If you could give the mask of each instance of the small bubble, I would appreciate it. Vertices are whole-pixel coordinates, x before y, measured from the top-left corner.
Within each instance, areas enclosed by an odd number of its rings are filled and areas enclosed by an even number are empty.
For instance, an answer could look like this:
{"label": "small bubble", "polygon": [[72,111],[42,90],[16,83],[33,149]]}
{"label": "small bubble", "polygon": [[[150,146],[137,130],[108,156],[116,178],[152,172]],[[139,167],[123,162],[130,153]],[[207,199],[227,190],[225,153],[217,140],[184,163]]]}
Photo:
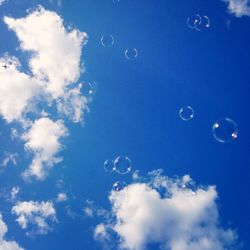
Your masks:
{"label": "small bubble", "polygon": [[121,1],[119,0],[113,0],[113,3],[119,3]]}
{"label": "small bubble", "polygon": [[190,106],[184,106],[186,107],[182,107],[179,112],[179,115],[182,120],[187,121],[191,120],[194,116],[194,111],[192,107]]}
{"label": "small bubble", "polygon": [[111,35],[103,35],[101,38],[101,42],[102,46],[107,48],[113,46],[114,44],[114,37]]}
{"label": "small bubble", "polygon": [[209,28],[210,26],[210,18],[209,20],[208,16],[201,16],[201,21],[195,25],[195,29],[198,31],[201,31]]}
{"label": "small bubble", "polygon": [[116,158],[114,162],[115,167],[114,168],[117,173],[122,174],[126,174],[130,172],[131,170],[131,161],[128,157],[120,156]]}
{"label": "small bubble", "polygon": [[93,87],[91,83],[87,82],[82,82],[81,84],[80,82],[81,92],[84,96],[87,96],[93,94]]}
{"label": "small bubble", "polygon": [[129,48],[125,50],[125,58],[129,60],[133,60],[137,58],[138,54],[138,52],[136,48]]}
{"label": "small bubble", "polygon": [[114,162],[111,160],[106,160],[104,163],[104,170],[107,172],[113,172],[114,170]]}
{"label": "small bubble", "polygon": [[228,118],[224,118],[219,120],[214,123],[212,129],[214,137],[217,141],[222,143],[226,143],[230,142],[234,140],[238,137],[238,131],[237,124],[232,119]]}
{"label": "small bubble", "polygon": [[198,25],[201,21],[201,16],[198,14],[193,14],[193,15],[187,18],[187,24],[189,28],[194,29],[195,29],[196,25]]}
{"label": "small bubble", "polygon": [[124,189],[127,185],[127,183],[122,181],[118,181],[114,183],[113,186],[112,190],[116,192],[118,192]]}

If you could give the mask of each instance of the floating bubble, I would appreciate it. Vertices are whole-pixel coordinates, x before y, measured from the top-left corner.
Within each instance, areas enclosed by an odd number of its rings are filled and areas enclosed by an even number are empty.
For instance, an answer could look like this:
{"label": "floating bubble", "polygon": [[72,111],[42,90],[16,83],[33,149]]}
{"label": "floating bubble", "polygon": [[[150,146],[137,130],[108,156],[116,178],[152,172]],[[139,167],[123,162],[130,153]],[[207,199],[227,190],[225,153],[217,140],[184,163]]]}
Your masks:
{"label": "floating bubble", "polygon": [[210,20],[208,16],[204,15],[195,14],[187,18],[187,24],[189,28],[194,29],[198,31],[203,31],[201,30],[208,29],[210,26]]}
{"label": "floating bubble", "polygon": [[118,192],[124,189],[127,185],[127,183],[122,181],[118,181],[114,183],[113,186],[112,190],[116,192]]}
{"label": "floating bubble", "polygon": [[192,107],[190,106],[184,106],[186,107],[182,107],[179,112],[179,115],[182,120],[187,121],[191,120],[194,116],[194,111]]}
{"label": "floating bubble", "polygon": [[187,18],[187,24],[189,28],[194,29],[198,23],[199,24],[201,21],[201,16],[199,14],[195,14]]}
{"label": "floating bubble", "polygon": [[237,125],[232,119],[226,118],[224,118],[219,120],[214,123],[212,128],[213,132],[213,134],[216,140],[222,143],[226,143],[230,142],[234,140],[238,137],[238,130]]}
{"label": "floating bubble", "polygon": [[113,172],[114,170],[114,162],[111,160],[106,160],[104,163],[104,170],[108,172]]}
{"label": "floating bubble", "polygon": [[138,52],[136,48],[129,48],[125,50],[125,58],[129,60],[133,60],[137,58],[138,54]]}
{"label": "floating bubble", "polygon": [[119,3],[121,1],[119,0],[113,0],[113,3]]}
{"label": "floating bubble", "polygon": [[198,31],[203,31],[201,30],[208,29],[210,26],[210,18],[209,20],[208,16],[201,16],[201,21],[199,22],[195,25],[195,29]]}
{"label": "floating bubble", "polygon": [[120,156],[116,158],[114,162],[114,168],[117,173],[122,174],[126,174],[130,172],[131,170],[131,161],[128,157]]}
{"label": "floating bubble", "polygon": [[87,82],[82,82],[80,85],[81,89],[81,93],[85,96],[87,96],[93,94],[93,87],[91,83]]}
{"label": "floating bubble", "polygon": [[102,46],[107,48],[113,46],[114,44],[114,37],[111,35],[103,35],[101,38],[101,42]]}

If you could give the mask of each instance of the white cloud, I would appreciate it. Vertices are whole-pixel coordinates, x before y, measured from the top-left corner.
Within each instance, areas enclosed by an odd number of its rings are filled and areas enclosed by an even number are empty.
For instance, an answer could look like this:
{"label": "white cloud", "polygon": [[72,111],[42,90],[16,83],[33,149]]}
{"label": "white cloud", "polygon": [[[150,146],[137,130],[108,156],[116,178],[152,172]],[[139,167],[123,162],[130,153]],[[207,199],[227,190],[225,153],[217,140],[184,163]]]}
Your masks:
{"label": "white cloud", "polygon": [[29,130],[23,135],[23,139],[26,141],[25,145],[25,149],[32,152],[34,155],[32,162],[28,169],[23,174],[26,179],[33,176],[39,180],[43,180],[46,176],[50,168],[51,168],[57,163],[61,161],[61,158],[56,157],[57,154],[63,147],[60,141],[61,138],[67,135],[67,130],[63,123],[64,122],[60,120],[55,122],[46,117],[44,117],[39,119],[34,122]]}
{"label": "white cloud", "polygon": [[28,229],[28,226],[34,226],[33,231],[33,233],[41,234],[45,234],[52,229],[49,223],[52,222],[52,223],[56,221],[56,212],[54,206],[54,204],[50,201],[34,202],[36,201],[25,201],[23,202],[17,202],[17,204],[16,205],[12,207],[12,214],[16,214],[17,218],[16,220],[23,230],[24,229]]}
{"label": "white cloud", "polygon": [[[0,72],[1,76],[0,91],[0,115],[2,115],[5,120],[9,123],[15,120],[21,119],[26,112],[30,110],[29,104],[30,106],[32,100],[37,94],[39,89],[39,85],[37,81],[33,78],[26,74],[18,70],[19,66],[20,66],[18,60],[14,57],[10,57],[6,55],[2,58],[0,58],[0,67],[1,65]],[[2,67],[7,64],[8,68],[4,68]]]}
{"label": "white cloud", "polygon": [[0,5],[1,5],[7,0],[0,0]]}
{"label": "white cloud", "polygon": [[0,166],[7,167],[8,165],[8,164],[12,163],[15,167],[17,164],[17,160],[18,154],[16,153],[5,152],[5,157],[2,161],[0,165]]}
{"label": "white cloud", "polygon": [[19,246],[15,241],[6,241],[5,237],[5,233],[6,234],[8,230],[7,225],[3,222],[1,213],[0,216],[0,249],[3,250],[25,250]]}
{"label": "white cloud", "polygon": [[20,192],[20,188],[17,186],[13,187],[11,190],[11,194],[10,192],[11,196],[11,201],[14,201],[19,193]]}
{"label": "white cloud", "polygon": [[63,202],[68,200],[67,194],[65,193],[59,193],[58,192],[56,201],[59,202]]}
{"label": "white cloud", "polygon": [[221,0],[228,4],[228,11],[233,14],[237,17],[248,16],[250,16],[250,1],[248,0]]}
{"label": "white cloud", "polygon": [[[124,189],[118,192],[112,191],[109,197],[112,207],[112,213],[114,217],[112,224],[113,231],[117,233],[120,238],[120,247],[123,249],[138,250],[147,249],[147,245],[151,243],[159,244],[161,249],[170,250],[217,250],[230,249],[230,246],[235,243],[236,235],[234,231],[230,229],[223,229],[219,224],[219,218],[218,209],[216,204],[217,194],[216,189],[213,185],[206,188],[195,188],[193,182],[189,176],[185,176],[181,179],[171,179],[161,175],[161,171],[155,171],[150,174],[152,180],[146,183],[138,182],[129,185]],[[95,231],[95,238],[105,236],[105,227],[98,225]],[[107,225],[111,225],[109,221]]]}
{"label": "white cloud", "polygon": [[82,47],[87,37],[86,34],[76,29],[69,30],[64,27],[62,18],[52,11],[48,11],[41,7],[39,8],[24,18],[16,19],[9,17],[5,17],[4,20],[10,29],[14,31],[21,43],[21,50],[33,52],[29,61],[29,66],[34,76],[43,82],[47,91],[51,94],[53,98],[57,98],[63,96],[68,85],[77,81],[81,73],[80,60]]}

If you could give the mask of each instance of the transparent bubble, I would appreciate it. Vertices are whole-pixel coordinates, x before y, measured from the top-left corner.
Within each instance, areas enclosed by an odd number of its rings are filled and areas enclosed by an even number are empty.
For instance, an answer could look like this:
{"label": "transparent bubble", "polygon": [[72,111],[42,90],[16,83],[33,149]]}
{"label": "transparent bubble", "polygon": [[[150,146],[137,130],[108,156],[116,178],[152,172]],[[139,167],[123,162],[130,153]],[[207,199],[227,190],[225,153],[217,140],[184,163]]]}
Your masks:
{"label": "transparent bubble", "polygon": [[104,170],[108,172],[113,172],[114,170],[114,162],[111,160],[106,160],[104,163]]}
{"label": "transparent bubble", "polygon": [[129,48],[125,50],[125,58],[129,60],[133,60],[137,58],[138,54],[138,52],[136,48]]}
{"label": "transparent bubble", "polygon": [[113,3],[119,3],[121,1],[119,0],[113,0]]}
{"label": "transparent bubble", "polygon": [[184,106],[186,107],[182,107],[179,112],[179,115],[182,120],[187,121],[191,120],[194,116],[194,111],[192,107],[190,106]]}
{"label": "transparent bubble", "polygon": [[101,42],[102,46],[107,48],[113,46],[114,44],[114,37],[111,35],[103,35],[101,38]]}
{"label": "transparent bubble", "polygon": [[118,181],[114,183],[113,186],[112,190],[118,192],[124,189],[127,185],[127,183],[123,181]]}
{"label": "transparent bubble", "polygon": [[214,123],[212,128],[213,132],[213,134],[216,140],[222,143],[226,143],[230,142],[234,140],[238,137],[238,130],[237,125],[232,119],[226,118],[224,118],[219,120]]}
{"label": "transparent bubble", "polygon": [[115,171],[120,174],[126,174],[130,172],[131,170],[131,161],[128,157],[120,156],[116,158],[114,162],[115,167]]}
{"label": "transparent bubble", "polygon": [[87,96],[93,94],[93,87],[91,83],[87,82],[82,82],[80,85],[81,89],[81,93],[85,96]]}
{"label": "transparent bubble", "polygon": [[195,29],[196,25],[200,23],[201,21],[201,16],[199,14],[195,14],[187,18],[187,24],[189,28],[194,29]]}
{"label": "transparent bubble", "polygon": [[198,31],[201,31],[209,28],[210,26],[210,18],[209,20],[208,16],[201,16],[201,21],[199,22],[195,25],[195,29]]}

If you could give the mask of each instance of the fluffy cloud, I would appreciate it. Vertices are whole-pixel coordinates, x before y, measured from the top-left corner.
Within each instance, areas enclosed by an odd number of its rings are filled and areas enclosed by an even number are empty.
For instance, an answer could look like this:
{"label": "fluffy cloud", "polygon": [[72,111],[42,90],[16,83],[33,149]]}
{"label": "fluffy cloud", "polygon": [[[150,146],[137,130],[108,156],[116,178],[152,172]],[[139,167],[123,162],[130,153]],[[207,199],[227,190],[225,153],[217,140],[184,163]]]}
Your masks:
{"label": "fluffy cloud", "polygon": [[105,225],[99,224],[95,231],[95,238],[106,236],[108,232],[104,229],[111,226],[113,231],[116,232],[120,239],[120,247],[123,249],[138,250],[147,249],[147,245],[151,243],[159,244],[161,249],[172,250],[218,250],[229,249],[236,239],[236,235],[232,229],[223,229],[219,224],[219,218],[218,209],[216,205],[217,193],[214,186],[195,188],[191,179],[189,176],[185,176],[181,179],[171,179],[161,175],[161,172],[156,171],[151,174],[151,179],[148,183],[138,182],[129,185],[121,191],[112,191],[109,197],[112,207],[113,222]]}
{"label": "fluffy cloud", "polygon": [[[19,71],[19,64],[18,60],[14,57],[10,57],[6,55],[2,58],[0,58],[0,63],[1,67],[0,72],[1,76],[0,91],[0,113],[5,120],[10,123],[12,121],[21,119],[25,112],[29,111],[29,105],[34,97],[38,94],[39,85],[35,79],[22,72]],[[9,66],[6,69],[2,66],[7,65]]]}
{"label": "fluffy cloud", "polygon": [[0,5],[2,5],[5,1],[6,0],[0,0]]}
{"label": "fluffy cloud", "polygon": [[10,29],[14,31],[21,43],[21,50],[32,52],[29,62],[29,66],[34,76],[43,82],[47,91],[51,94],[54,99],[64,95],[67,86],[77,81],[81,72],[80,62],[82,46],[87,36],[86,34],[76,29],[67,30],[64,26],[62,18],[54,12],[48,11],[41,7],[39,8],[24,18],[16,19],[9,17],[5,17],[4,20]]}
{"label": "fluffy cloud", "polygon": [[3,250],[25,250],[19,246],[15,241],[6,241],[5,238],[5,234],[6,234],[8,230],[7,225],[3,222],[1,213],[0,216],[0,249]]}
{"label": "fluffy cloud", "polygon": [[250,1],[248,0],[221,0],[228,4],[228,11],[233,14],[237,17],[248,16],[250,16]]}
{"label": "fluffy cloud", "polygon": [[0,166],[7,167],[8,165],[8,164],[12,163],[15,167],[17,164],[17,160],[18,154],[16,153],[5,152],[5,157],[2,162],[1,164],[0,162]]}
{"label": "fluffy cloud", "polygon": [[34,122],[29,130],[23,135],[23,139],[26,141],[25,145],[25,149],[32,152],[34,155],[33,161],[27,170],[23,174],[25,178],[29,178],[29,177],[33,176],[39,180],[43,180],[46,177],[48,170],[61,160],[61,158],[56,157],[57,153],[62,149],[62,144],[60,143],[60,139],[65,136],[66,136],[68,132],[66,128],[61,120],[54,122],[46,117],[44,117],[39,119]]}
{"label": "fluffy cloud", "polygon": [[43,202],[45,201],[40,202],[30,201],[26,201],[22,202],[18,202],[12,209],[12,214],[16,214],[17,218],[16,220],[23,230],[24,229],[28,229],[28,226],[34,226],[33,231],[33,233],[42,234],[46,234],[50,229],[51,231],[51,225],[50,227],[49,222],[55,222],[56,220],[56,212],[53,204],[51,201]]}

